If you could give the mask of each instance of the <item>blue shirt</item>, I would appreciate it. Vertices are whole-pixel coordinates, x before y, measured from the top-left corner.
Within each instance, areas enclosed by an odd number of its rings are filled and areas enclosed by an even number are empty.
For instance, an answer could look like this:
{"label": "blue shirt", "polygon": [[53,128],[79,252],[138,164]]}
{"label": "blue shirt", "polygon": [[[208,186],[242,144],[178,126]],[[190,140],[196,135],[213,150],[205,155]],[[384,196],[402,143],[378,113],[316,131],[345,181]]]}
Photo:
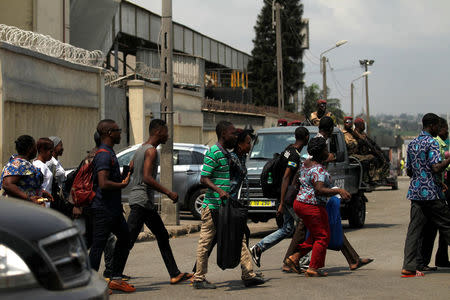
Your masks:
{"label": "blue shirt", "polygon": [[442,161],[441,160],[439,144],[428,132],[423,131],[408,145],[407,156],[407,169],[412,170],[412,175],[410,184],[407,195],[407,199],[412,200],[432,200],[445,199],[439,179],[439,174],[434,174],[432,171],[432,166]]}
{"label": "blue shirt", "polygon": [[109,171],[108,180],[115,182],[122,182],[119,164],[117,158],[113,149],[105,144],[103,144],[98,148],[107,150],[109,152],[98,152],[93,159],[93,164],[94,168],[93,177],[94,188],[96,193],[92,204],[92,208],[97,209],[102,209],[114,215],[121,215],[123,210],[121,202],[121,189],[111,190],[102,190],[98,185],[98,172],[105,170]]}
{"label": "blue shirt", "polygon": [[326,206],[327,200],[327,196],[320,196],[315,194],[314,184],[317,182],[323,182],[326,187],[331,188],[331,179],[330,175],[322,165],[316,164],[309,168],[307,168],[303,165],[300,170],[299,181],[299,191],[296,200],[307,204],[314,205]]}

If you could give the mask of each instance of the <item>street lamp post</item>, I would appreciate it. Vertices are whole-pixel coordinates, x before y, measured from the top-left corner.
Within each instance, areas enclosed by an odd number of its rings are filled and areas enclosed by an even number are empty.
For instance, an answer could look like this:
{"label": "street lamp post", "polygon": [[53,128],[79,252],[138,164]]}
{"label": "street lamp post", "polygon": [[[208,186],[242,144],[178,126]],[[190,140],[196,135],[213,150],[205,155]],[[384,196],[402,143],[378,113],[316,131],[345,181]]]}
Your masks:
{"label": "street lamp post", "polygon": [[326,50],[320,54],[321,70],[323,77],[323,97],[326,101],[327,97],[327,93],[326,74],[326,57],[322,55],[332,50],[347,43],[349,41],[345,40],[341,40],[341,41],[336,42],[336,44],[332,47]]}
{"label": "street lamp post", "polygon": [[369,71],[367,71],[365,72],[357,78],[351,81],[351,117],[354,118],[354,98],[353,94],[354,86],[353,82],[354,82],[359,79],[363,77],[367,77],[371,72]]}
{"label": "street lamp post", "polygon": [[[365,80],[366,100],[366,115],[367,121],[366,119],[367,127],[367,134],[370,135],[370,121],[369,102],[368,83],[368,76],[365,76]],[[363,59],[365,60],[360,60],[360,65],[364,67],[366,72],[368,72],[368,66],[372,66],[374,62],[374,60]]]}

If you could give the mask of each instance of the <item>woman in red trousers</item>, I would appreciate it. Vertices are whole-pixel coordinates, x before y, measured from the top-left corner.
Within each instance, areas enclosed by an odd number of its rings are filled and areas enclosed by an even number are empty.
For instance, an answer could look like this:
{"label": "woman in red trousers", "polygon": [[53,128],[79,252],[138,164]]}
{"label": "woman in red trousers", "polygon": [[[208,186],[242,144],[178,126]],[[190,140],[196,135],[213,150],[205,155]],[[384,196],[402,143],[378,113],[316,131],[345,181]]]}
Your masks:
{"label": "woman in red trousers", "polygon": [[299,177],[299,191],[294,205],[294,209],[296,213],[303,221],[310,234],[308,238],[303,243],[299,245],[299,251],[286,259],[285,264],[289,265],[294,264],[294,261],[298,261],[298,256],[304,256],[312,250],[310,266],[305,272],[305,276],[310,277],[321,277],[329,275],[320,269],[324,266],[327,248],[330,237],[330,232],[327,212],[326,209],[327,198],[338,194],[344,199],[350,199],[351,195],[345,189],[332,189],[331,180],[330,175],[322,164],[328,157],[328,152],[325,138],[319,137],[313,139],[309,142],[307,150],[312,157],[308,163],[302,165]]}

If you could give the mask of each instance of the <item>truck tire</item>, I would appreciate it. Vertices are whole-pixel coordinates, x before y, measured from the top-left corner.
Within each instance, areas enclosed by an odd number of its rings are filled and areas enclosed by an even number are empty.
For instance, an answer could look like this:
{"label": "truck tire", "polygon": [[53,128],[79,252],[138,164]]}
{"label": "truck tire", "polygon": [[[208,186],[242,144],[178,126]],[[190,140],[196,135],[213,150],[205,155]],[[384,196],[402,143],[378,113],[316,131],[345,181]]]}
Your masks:
{"label": "truck tire", "polygon": [[366,199],[364,195],[362,194],[356,194],[354,195],[353,195],[351,200],[348,204],[348,218],[349,224],[351,228],[361,228],[364,226],[366,213]]}
{"label": "truck tire", "polygon": [[195,219],[200,220],[201,218],[201,209],[206,191],[206,189],[205,188],[201,188],[197,190],[190,196],[189,201],[189,209]]}

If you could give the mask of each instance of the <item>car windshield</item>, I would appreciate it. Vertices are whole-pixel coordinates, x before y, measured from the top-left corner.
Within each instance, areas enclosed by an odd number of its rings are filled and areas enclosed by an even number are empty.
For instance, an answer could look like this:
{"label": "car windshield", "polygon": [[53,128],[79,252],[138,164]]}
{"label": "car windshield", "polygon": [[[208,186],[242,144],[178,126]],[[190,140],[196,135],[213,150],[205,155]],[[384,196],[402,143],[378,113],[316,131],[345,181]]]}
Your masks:
{"label": "car windshield", "polygon": [[[276,133],[269,133],[265,134],[258,134],[253,146],[252,150],[250,154],[250,159],[272,159],[275,153],[280,153],[289,145],[295,143],[295,137],[293,133],[282,133],[284,134]],[[307,157],[307,147],[303,147],[301,154],[302,157]],[[311,133],[310,138],[312,138],[316,135]]]}

